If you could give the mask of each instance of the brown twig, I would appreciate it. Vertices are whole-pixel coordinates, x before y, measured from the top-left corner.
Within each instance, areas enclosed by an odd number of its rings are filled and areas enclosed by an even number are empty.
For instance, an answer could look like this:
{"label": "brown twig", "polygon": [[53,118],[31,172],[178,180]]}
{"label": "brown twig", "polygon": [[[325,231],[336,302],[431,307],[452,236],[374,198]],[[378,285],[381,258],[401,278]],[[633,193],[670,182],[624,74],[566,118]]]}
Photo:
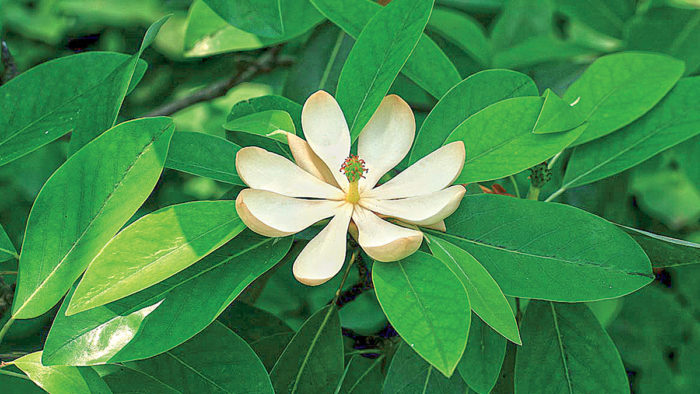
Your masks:
{"label": "brown twig", "polygon": [[3,40],[0,45],[1,45],[0,54],[0,59],[3,66],[3,71],[1,76],[0,74],[0,85],[4,84],[13,78],[18,74],[16,64],[12,55],[5,41]]}
{"label": "brown twig", "polygon": [[190,95],[159,107],[151,111],[145,115],[146,117],[167,116],[195,104],[224,96],[230,89],[239,84],[247,81],[261,74],[271,71],[276,66],[289,64],[288,59],[279,59],[278,55],[282,46],[276,46],[270,48],[254,61],[231,77],[223,80],[218,81]]}

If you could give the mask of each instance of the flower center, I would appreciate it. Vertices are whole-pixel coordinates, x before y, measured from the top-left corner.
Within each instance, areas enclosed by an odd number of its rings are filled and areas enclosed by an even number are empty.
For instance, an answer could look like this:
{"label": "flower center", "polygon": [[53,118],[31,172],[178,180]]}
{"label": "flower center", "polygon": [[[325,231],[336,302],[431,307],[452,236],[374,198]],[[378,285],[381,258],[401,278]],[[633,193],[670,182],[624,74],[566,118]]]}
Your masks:
{"label": "flower center", "polygon": [[360,198],[358,184],[360,179],[364,177],[364,175],[368,170],[365,166],[365,162],[356,155],[350,155],[341,166],[340,171],[344,173],[349,183],[349,188],[346,197],[346,201],[354,204],[358,202]]}

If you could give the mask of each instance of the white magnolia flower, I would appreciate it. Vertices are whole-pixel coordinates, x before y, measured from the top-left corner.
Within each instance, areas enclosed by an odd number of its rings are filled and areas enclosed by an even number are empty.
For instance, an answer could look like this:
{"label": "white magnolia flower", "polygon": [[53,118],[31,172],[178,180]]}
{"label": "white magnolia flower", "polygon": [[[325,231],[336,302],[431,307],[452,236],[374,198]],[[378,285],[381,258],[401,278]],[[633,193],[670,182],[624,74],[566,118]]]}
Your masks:
{"label": "white magnolia flower", "polygon": [[[464,166],[465,150],[463,142],[454,142],[444,146],[418,161],[387,182],[377,186],[379,179],[400,162],[412,147],[415,131],[415,120],[409,105],[396,95],[387,95],[359,136],[357,156],[350,155],[351,139],[343,113],[334,98],[324,91],[319,91],[307,99],[302,112],[302,126],[307,142],[293,134],[286,134],[296,164],[286,158],[257,147],[244,147],[237,153],[236,166],[239,176],[250,188],[241,191],[236,200],[236,209],[243,222],[253,231],[265,236],[278,237],[294,234],[324,219],[332,218],[325,228],[309,242],[294,262],[293,273],[297,280],[308,285],[319,285],[329,280],[341,270],[346,255],[346,235],[352,220],[354,237],[365,252],[375,260],[386,262],[399,260],[413,253],[420,247],[423,235],[415,226],[444,226],[443,220],[457,209],[466,189],[461,185],[450,186]],[[399,226],[382,218],[394,218],[407,225]]]}

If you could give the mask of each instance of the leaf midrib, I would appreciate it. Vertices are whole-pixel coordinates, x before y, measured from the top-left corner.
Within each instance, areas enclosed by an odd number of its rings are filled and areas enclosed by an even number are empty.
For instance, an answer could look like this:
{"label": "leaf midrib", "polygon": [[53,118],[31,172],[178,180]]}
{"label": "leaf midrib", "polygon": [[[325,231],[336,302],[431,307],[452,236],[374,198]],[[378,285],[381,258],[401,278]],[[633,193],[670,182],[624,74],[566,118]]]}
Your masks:
{"label": "leaf midrib", "polygon": [[566,354],[563,343],[561,334],[558,323],[558,319],[553,302],[549,302],[553,318],[554,326],[558,342],[561,358],[562,356],[562,363],[565,371],[565,375],[568,387],[569,394],[573,394],[572,382],[571,380]]}

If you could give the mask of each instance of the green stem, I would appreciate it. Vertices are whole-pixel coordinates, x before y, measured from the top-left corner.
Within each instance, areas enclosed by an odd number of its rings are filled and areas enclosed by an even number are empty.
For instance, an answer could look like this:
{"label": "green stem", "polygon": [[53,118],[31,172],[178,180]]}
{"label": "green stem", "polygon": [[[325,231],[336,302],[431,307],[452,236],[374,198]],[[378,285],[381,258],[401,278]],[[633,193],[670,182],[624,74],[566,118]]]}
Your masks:
{"label": "green stem", "polygon": [[555,155],[549,162],[548,165],[548,169],[552,169],[555,163],[561,155],[562,155],[563,151],[561,151]]}
{"label": "green stem", "polygon": [[515,194],[517,198],[521,198],[521,193],[520,195],[519,187],[513,175],[509,176],[509,178],[513,185]]}
{"label": "green stem", "polygon": [[15,275],[19,272],[17,271],[0,271],[0,275]]}
{"label": "green stem", "polygon": [[6,375],[18,378],[26,379],[27,380],[31,380],[30,378],[25,375],[9,371],[1,370],[0,369],[0,374]]}
{"label": "green stem", "polygon": [[366,354],[376,354],[381,353],[380,349],[376,348],[372,348],[374,349],[366,349],[358,350],[346,353],[345,356],[359,355]]}
{"label": "green stem", "polygon": [[351,256],[350,260],[346,269],[343,276],[341,283],[336,292],[334,299],[332,303],[333,305],[337,305],[337,302],[341,293],[342,293],[342,289],[344,285],[349,274],[351,268],[359,253],[359,250],[356,249]]}
{"label": "green stem", "polygon": [[545,202],[549,202],[553,200],[567,190],[567,189],[563,187],[552,193],[546,200],[545,198]]}
{"label": "green stem", "polygon": [[531,185],[528,191],[527,196],[526,198],[530,200],[538,200],[541,189],[533,186],[534,185]]}
{"label": "green stem", "polygon": [[9,330],[13,323],[14,323],[15,319],[11,317],[5,324],[0,331],[0,345],[5,335]]}

